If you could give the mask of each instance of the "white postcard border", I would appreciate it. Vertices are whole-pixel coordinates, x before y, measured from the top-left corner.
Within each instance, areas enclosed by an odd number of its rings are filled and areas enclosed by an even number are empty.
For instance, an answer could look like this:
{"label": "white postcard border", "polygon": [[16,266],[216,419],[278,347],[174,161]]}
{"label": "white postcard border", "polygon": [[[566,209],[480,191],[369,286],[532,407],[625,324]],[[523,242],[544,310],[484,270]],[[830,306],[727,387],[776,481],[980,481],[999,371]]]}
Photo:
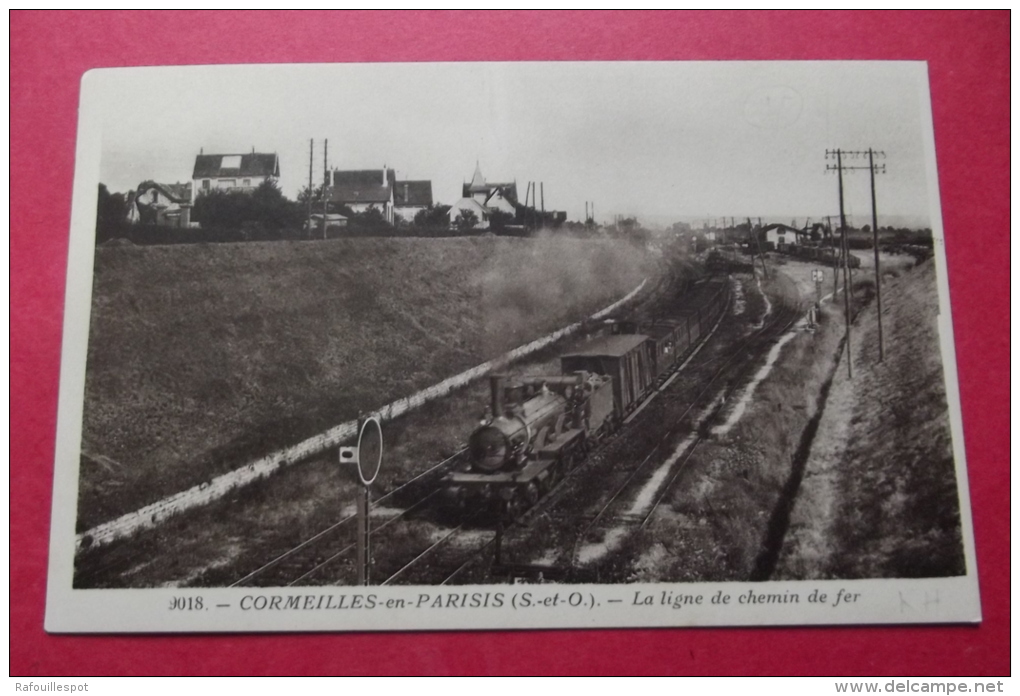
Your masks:
{"label": "white postcard border", "polygon": [[[91,304],[96,202],[102,139],[101,103],[105,86],[102,73],[121,69],[88,72],[82,80],[65,304],[45,629],[55,633],[282,631],[354,631],[804,625],[938,623],[973,623],[981,620],[974,538],[965,456],[927,70],[925,63],[908,63],[920,82],[931,218],[940,307],[939,330],[960,503],[961,531],[968,575],[948,578],[602,585],[523,584],[444,587],[357,587],[126,589],[81,590],[72,588],[86,358]],[[792,597],[799,601],[741,602],[742,596]],[[689,595],[692,604],[675,598]]]}

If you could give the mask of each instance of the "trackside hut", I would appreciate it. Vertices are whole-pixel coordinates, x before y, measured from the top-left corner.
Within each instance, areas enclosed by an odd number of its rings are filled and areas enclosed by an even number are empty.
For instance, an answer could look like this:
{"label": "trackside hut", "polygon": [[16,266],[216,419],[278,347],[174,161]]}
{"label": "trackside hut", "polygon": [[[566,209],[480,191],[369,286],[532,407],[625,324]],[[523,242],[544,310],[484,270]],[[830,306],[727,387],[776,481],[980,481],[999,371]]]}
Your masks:
{"label": "trackside hut", "polygon": [[772,250],[780,249],[789,245],[803,244],[803,237],[809,237],[808,233],[796,229],[785,225],[776,225],[765,227],[765,245],[767,249]]}

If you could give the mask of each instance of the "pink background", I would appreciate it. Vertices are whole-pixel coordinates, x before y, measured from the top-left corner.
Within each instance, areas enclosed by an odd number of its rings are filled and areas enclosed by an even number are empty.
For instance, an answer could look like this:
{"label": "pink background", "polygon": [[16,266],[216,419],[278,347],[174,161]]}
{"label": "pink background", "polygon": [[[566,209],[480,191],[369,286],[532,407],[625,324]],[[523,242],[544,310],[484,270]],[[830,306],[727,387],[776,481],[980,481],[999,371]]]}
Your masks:
{"label": "pink background", "polygon": [[[133,674],[410,673],[929,674],[1009,674],[1009,88],[1009,12],[921,13],[472,13],[177,13],[11,13],[11,545],[10,670],[13,675]],[[884,59],[928,60],[965,432],[984,617],[981,626],[549,631],[369,634],[166,636],[49,636],[42,629],[43,621],[63,302],[80,78],[90,68],[177,64],[400,61],[587,60],[689,60]]]}

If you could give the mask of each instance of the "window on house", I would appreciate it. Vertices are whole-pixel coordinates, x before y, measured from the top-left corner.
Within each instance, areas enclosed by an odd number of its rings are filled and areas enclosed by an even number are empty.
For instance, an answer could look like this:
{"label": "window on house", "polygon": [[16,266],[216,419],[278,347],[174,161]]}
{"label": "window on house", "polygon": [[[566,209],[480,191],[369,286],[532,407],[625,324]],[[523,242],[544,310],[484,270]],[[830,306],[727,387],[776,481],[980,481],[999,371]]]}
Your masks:
{"label": "window on house", "polygon": [[243,186],[247,188],[252,186],[251,185],[251,179],[244,179],[243,182]]}
{"label": "window on house", "polygon": [[241,155],[228,155],[222,157],[221,164],[221,169],[239,169],[241,166]]}
{"label": "window on house", "polygon": [[202,180],[202,187],[203,191],[209,191],[211,186],[210,181],[209,179],[206,179]]}

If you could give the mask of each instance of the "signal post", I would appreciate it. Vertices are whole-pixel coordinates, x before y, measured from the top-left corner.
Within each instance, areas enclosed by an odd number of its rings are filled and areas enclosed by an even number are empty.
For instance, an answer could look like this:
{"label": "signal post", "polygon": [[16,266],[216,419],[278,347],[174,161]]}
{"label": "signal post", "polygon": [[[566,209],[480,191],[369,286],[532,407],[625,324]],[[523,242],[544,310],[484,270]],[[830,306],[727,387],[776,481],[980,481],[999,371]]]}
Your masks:
{"label": "signal post", "polygon": [[383,445],[380,421],[376,415],[360,420],[358,442],[355,447],[341,447],[339,453],[340,464],[355,464],[359,483],[356,496],[357,520],[357,537],[356,541],[357,563],[357,585],[370,585],[371,553],[370,505],[371,491],[370,486],[377,477],[381,467],[383,452]]}

